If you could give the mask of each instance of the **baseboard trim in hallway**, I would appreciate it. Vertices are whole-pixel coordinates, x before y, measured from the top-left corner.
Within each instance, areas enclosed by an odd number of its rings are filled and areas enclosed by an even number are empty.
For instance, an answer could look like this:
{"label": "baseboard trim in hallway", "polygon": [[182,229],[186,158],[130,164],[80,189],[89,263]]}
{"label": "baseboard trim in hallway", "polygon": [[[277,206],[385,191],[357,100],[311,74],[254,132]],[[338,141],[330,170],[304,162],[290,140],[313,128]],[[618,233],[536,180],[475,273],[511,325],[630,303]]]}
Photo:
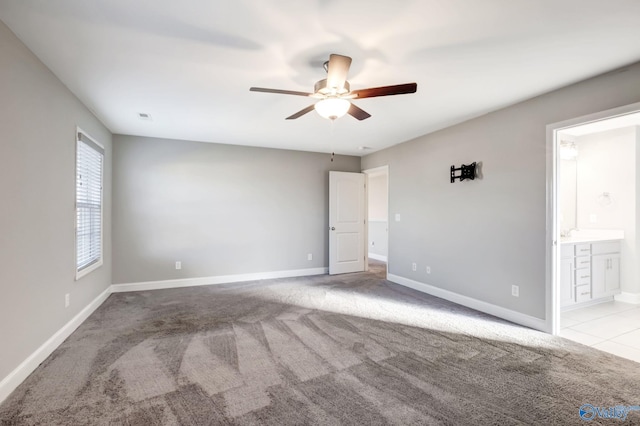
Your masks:
{"label": "baseboard trim in hallway", "polygon": [[0,382],[0,404],[37,368],[55,349],[56,349],[108,298],[111,293],[111,286],[105,290],[66,324],[55,333]]}
{"label": "baseboard trim in hallway", "polygon": [[387,279],[392,282],[444,299],[463,306],[482,312],[534,329],[548,333],[549,331],[546,321],[541,319],[524,314],[482,301],[465,296],[427,284],[423,283],[400,276],[392,274],[388,274]]}
{"label": "baseboard trim in hallway", "polygon": [[371,259],[378,260],[378,261],[387,262],[387,256],[372,253],[368,253],[368,257]]}

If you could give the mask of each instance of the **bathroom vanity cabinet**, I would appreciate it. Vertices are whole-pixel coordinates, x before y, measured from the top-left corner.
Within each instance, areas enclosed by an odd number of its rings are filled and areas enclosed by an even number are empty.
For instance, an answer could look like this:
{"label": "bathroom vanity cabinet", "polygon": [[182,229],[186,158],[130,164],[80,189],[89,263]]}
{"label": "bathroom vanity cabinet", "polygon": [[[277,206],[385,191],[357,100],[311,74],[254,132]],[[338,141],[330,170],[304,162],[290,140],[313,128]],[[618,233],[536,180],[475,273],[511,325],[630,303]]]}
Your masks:
{"label": "bathroom vanity cabinet", "polygon": [[621,245],[619,240],[613,241],[598,241],[574,243],[561,243],[561,306],[566,307],[601,299],[609,298],[616,294],[620,293],[620,251]]}

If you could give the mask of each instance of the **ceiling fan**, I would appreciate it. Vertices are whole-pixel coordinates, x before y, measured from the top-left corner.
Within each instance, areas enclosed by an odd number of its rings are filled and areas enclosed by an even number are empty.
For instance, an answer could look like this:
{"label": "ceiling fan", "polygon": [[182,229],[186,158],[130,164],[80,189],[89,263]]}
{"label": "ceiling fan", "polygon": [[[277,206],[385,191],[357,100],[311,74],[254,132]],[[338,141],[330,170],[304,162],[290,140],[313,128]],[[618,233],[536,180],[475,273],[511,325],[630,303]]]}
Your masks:
{"label": "ceiling fan", "polygon": [[370,114],[353,104],[350,100],[413,93],[417,92],[417,83],[412,83],[355,90],[351,90],[350,84],[346,79],[352,61],[350,57],[337,54],[331,54],[329,60],[323,64],[328,77],[315,83],[313,93],[256,87],[251,87],[249,91],[291,95],[311,97],[319,100],[314,104],[309,106],[286,118],[287,120],[296,119],[315,109],[322,117],[333,120],[348,114],[359,120],[370,118]]}

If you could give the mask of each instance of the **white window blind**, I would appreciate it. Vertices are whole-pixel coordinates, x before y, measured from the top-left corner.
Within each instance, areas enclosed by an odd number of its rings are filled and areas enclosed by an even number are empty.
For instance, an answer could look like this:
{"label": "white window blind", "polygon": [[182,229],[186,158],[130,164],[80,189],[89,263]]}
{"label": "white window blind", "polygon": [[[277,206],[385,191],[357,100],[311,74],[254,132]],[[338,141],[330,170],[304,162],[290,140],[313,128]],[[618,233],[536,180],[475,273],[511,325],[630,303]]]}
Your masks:
{"label": "white window blind", "polygon": [[76,272],[87,271],[89,267],[102,265],[102,190],[104,149],[84,133],[78,132],[77,137],[76,169]]}

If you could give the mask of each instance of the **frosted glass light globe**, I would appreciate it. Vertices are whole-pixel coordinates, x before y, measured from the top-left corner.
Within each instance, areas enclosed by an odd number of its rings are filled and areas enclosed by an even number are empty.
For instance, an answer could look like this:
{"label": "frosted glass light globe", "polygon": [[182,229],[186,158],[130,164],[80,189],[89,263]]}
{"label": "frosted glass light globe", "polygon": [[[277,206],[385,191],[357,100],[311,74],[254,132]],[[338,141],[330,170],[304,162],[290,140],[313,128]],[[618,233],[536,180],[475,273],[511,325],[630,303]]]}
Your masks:
{"label": "frosted glass light globe", "polygon": [[318,114],[324,118],[334,120],[343,116],[347,113],[351,105],[349,101],[345,99],[337,98],[327,98],[317,102],[314,107]]}

